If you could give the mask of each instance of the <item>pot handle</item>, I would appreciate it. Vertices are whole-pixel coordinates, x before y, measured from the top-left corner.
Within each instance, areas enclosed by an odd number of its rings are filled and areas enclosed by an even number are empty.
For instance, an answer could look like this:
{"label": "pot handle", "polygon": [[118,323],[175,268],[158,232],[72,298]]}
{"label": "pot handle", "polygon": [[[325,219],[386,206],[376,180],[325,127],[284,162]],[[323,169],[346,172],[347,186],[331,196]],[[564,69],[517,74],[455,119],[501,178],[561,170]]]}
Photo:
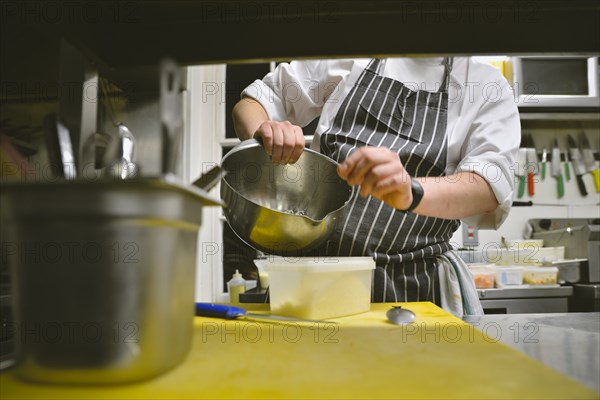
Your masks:
{"label": "pot handle", "polygon": [[220,182],[223,177],[227,174],[227,171],[223,170],[218,164],[208,171],[200,176],[200,177],[191,184],[195,186],[206,191],[211,190],[216,184]]}

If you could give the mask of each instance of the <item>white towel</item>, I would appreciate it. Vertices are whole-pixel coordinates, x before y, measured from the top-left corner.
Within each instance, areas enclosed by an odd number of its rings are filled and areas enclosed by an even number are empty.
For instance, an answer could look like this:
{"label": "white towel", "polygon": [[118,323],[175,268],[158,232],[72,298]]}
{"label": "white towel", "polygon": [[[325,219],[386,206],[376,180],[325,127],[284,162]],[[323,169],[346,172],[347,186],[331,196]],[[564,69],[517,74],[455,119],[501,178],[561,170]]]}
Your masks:
{"label": "white towel", "polygon": [[461,319],[464,315],[484,315],[472,275],[464,261],[452,250],[438,257],[439,261],[438,268],[438,274],[440,285],[441,307]]}

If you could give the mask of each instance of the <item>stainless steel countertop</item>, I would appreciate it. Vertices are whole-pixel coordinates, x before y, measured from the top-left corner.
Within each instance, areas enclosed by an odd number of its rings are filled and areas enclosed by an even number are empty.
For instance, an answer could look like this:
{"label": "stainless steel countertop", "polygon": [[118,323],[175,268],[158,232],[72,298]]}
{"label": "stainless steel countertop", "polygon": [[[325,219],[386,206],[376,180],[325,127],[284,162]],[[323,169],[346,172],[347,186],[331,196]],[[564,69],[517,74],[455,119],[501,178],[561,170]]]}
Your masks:
{"label": "stainless steel countertop", "polygon": [[489,336],[517,349],[548,366],[578,381],[600,393],[600,313],[556,313],[552,314],[513,314],[474,316],[467,316],[462,319],[485,333]]}

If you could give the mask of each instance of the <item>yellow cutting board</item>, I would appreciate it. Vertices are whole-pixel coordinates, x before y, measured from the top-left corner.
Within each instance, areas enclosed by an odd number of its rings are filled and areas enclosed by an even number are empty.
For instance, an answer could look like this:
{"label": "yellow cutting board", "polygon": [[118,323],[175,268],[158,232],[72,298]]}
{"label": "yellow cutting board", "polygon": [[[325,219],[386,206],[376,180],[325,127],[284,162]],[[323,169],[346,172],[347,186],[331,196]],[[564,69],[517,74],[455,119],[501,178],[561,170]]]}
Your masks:
{"label": "yellow cutting board", "polygon": [[[373,304],[370,312],[337,319],[338,324],[269,324],[246,321],[230,321],[201,317],[196,318],[193,348],[183,363],[160,377],[142,383],[103,387],[76,387],[33,384],[21,381],[11,370],[0,375],[0,398],[113,399],[144,398],[353,398],[530,399],[598,398],[599,394],[511,348],[499,342],[499,335],[512,335],[514,332],[500,332],[497,327],[482,327],[489,337],[429,302],[404,304],[418,315],[414,324],[402,327],[386,322],[385,315],[391,304]],[[265,306],[251,305],[252,311],[266,311]]]}

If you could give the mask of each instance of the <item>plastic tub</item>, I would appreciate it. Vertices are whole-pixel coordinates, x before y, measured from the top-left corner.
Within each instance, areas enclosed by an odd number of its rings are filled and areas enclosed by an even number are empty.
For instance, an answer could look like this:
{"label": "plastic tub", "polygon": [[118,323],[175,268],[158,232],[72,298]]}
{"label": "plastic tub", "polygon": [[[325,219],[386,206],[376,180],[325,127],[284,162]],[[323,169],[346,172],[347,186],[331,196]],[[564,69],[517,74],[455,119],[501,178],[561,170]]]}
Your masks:
{"label": "plastic tub", "polygon": [[270,284],[269,288],[271,313],[275,314],[306,319],[322,319],[333,318],[365,312],[370,310],[372,274],[375,264],[374,259],[367,257],[315,258],[311,257],[288,258],[278,257],[268,258],[264,269],[269,273]]}
{"label": "plastic tub", "polygon": [[472,275],[477,289],[488,289],[494,287],[495,275],[494,267],[487,264],[472,264],[468,266],[470,271]]}
{"label": "plastic tub", "polygon": [[524,269],[523,275],[523,279],[524,283],[531,285],[556,285],[558,278],[558,267],[528,267]]}
{"label": "plastic tub", "polygon": [[523,277],[524,267],[512,266],[499,266],[495,268],[495,283],[496,287],[502,287],[516,285],[523,285]]}

